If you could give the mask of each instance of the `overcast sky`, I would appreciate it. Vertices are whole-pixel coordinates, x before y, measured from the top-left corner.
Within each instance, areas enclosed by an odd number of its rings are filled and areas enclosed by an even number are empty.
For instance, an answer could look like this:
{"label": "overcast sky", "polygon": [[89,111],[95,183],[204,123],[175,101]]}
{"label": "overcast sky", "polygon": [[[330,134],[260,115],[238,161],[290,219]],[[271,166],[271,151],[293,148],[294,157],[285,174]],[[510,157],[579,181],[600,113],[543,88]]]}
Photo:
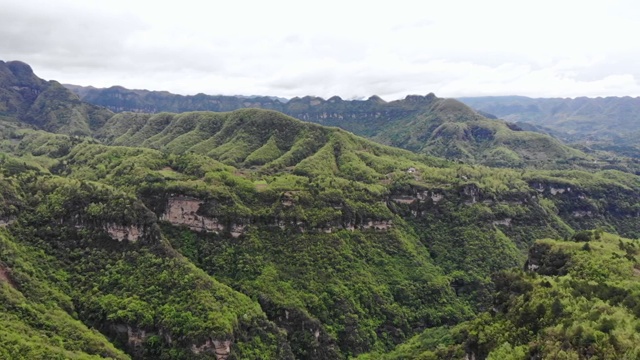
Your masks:
{"label": "overcast sky", "polygon": [[474,0],[404,1],[300,1],[228,1],[44,0],[0,0],[0,60],[20,60],[29,63],[40,77],[67,83],[105,87],[116,85],[186,94],[253,94],[289,97],[308,95],[360,98],[376,94],[388,100],[432,92],[441,97],[496,95],[523,95],[537,97],[612,96],[640,96],[640,1],[545,0],[529,1]]}

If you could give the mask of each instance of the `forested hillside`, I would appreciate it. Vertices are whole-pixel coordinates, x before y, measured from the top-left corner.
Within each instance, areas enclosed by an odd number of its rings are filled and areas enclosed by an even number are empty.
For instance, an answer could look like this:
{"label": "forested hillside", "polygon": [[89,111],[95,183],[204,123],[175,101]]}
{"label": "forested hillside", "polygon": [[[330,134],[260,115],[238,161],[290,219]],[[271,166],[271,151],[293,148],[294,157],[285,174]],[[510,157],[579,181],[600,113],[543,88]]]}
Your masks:
{"label": "forested hillside", "polygon": [[488,119],[456,100],[437,98],[433,93],[426,96],[413,95],[401,100],[387,102],[375,95],[366,100],[344,100],[336,96],[327,100],[317,97],[294,98],[287,101],[266,97],[209,96],[202,94],[194,96],[182,96],[169,93],[143,90],[129,90],[118,86],[105,89],[86,88],[66,85],[85,101],[108,108],[116,112],[158,113],[162,112],[215,111],[229,111],[245,108],[258,108],[275,110],[302,120],[330,126],[336,126],[382,143],[418,152],[466,162],[502,167],[568,168],[592,163],[594,158],[562,144],[557,140],[547,135],[527,131],[499,120]]}
{"label": "forested hillside", "polygon": [[[504,353],[544,355],[557,348],[568,354],[635,354],[634,318],[620,320],[639,300],[634,281],[635,246],[630,239],[640,235],[640,176],[617,170],[541,170],[530,167],[514,169],[460,163],[383,145],[337,128],[307,123],[272,110],[244,109],[225,113],[203,112],[145,114],[127,113],[113,114],[92,129],[91,113],[111,114],[107,110],[90,106],[77,99],[59,106],[71,110],[92,134],[84,137],[59,126],[58,133],[13,111],[0,120],[0,294],[3,298],[0,325],[0,358],[62,358],[205,359],[255,359],[442,358],[501,358]],[[457,103],[432,99],[444,122],[455,123]],[[557,331],[570,338],[581,324],[585,341],[546,345]],[[596,318],[590,300],[597,297],[609,315]],[[525,268],[537,271],[537,275],[516,270]],[[88,106],[97,111],[81,113]]]}
{"label": "forested hillside", "polygon": [[495,293],[492,310],[481,314],[474,319],[455,326],[429,329],[387,354],[371,354],[360,356],[359,360],[377,359],[381,360],[404,359],[457,359],[468,358],[504,360],[527,359],[632,359],[640,357],[640,305],[638,301],[640,293],[640,267],[638,260],[639,249],[637,240],[626,239],[599,231],[577,233],[569,240],[540,240],[530,249],[526,269],[494,273]]}

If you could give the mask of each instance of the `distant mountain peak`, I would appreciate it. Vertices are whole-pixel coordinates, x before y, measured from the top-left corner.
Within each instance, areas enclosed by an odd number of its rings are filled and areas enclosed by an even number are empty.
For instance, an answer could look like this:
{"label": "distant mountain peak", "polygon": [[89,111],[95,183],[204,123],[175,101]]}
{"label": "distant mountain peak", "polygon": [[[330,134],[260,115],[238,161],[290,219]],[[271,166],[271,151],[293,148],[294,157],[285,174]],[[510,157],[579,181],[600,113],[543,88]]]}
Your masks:
{"label": "distant mountain peak", "polygon": [[19,61],[10,61],[6,63],[7,67],[17,76],[30,76],[34,75],[33,68],[32,70],[31,66],[23,62]]}
{"label": "distant mountain peak", "polygon": [[385,104],[387,102],[384,100],[378,96],[377,95],[373,95],[367,99],[367,101],[381,104]]}
{"label": "distant mountain peak", "polygon": [[437,97],[434,93],[430,93],[425,96],[419,95],[407,95],[404,100],[404,101],[408,102],[412,102],[416,103],[417,102],[421,102],[428,103],[438,98]]}

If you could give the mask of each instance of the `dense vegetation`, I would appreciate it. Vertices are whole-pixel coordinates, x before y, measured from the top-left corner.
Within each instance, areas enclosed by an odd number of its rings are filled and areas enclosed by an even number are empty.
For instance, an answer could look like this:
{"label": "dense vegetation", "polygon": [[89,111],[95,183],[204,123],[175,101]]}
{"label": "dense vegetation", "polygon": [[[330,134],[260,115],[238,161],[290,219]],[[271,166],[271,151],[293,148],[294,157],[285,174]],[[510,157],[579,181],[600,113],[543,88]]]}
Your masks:
{"label": "dense vegetation", "polygon": [[[550,170],[494,168],[448,161],[375,143],[339,129],[306,123],[270,110],[245,109],[227,113],[202,112],[145,114],[120,112],[92,129],[88,115],[79,115],[93,136],[84,136],[60,126],[57,134],[12,112],[0,121],[0,294],[3,298],[0,337],[0,356],[8,358],[69,358],[206,359],[229,354],[229,359],[275,359],[420,358],[503,357],[504,353],[546,356],[555,348],[575,357],[587,354],[635,354],[635,317],[620,321],[625,310],[636,317],[633,242],[614,235],[586,231],[595,228],[633,238],[640,236],[640,177],[621,171]],[[458,113],[445,107],[439,110],[451,125]],[[547,345],[559,333],[567,342]],[[605,306],[611,307],[601,319],[594,314]],[[520,273],[528,258],[527,266],[538,273]],[[587,339],[570,342],[577,331]],[[574,241],[535,241],[547,237]],[[447,104],[433,98],[434,107]]]}
{"label": "dense vegetation", "polygon": [[84,100],[94,104],[104,106],[116,112],[128,111],[152,113],[167,112],[185,112],[198,110],[229,111],[244,108],[258,108],[276,110],[302,120],[330,126],[336,126],[386,144],[422,153],[468,162],[500,167],[519,167],[532,166],[540,168],[566,168],[580,166],[592,167],[594,158],[572,148],[565,146],[552,137],[534,132],[524,131],[519,127],[496,120],[488,119],[461,103],[451,99],[441,99],[432,94],[425,96],[409,96],[401,100],[387,102],[376,96],[363,100],[346,101],[336,96],[326,100],[316,97],[294,98],[288,101],[265,97],[248,98],[228,96],[183,96],[162,92],[130,90],[120,87],[101,89],[68,86]]}
{"label": "dense vegetation", "polygon": [[460,359],[466,356],[484,359],[528,359],[532,358],[551,359],[637,359],[640,355],[640,307],[639,248],[636,240],[625,239],[599,231],[577,232],[572,239],[562,241],[549,239],[537,241],[529,252],[527,271],[517,270],[498,272],[493,276],[496,287],[492,310],[478,315],[475,319],[455,326],[429,329],[387,354],[367,354],[357,359]]}
{"label": "dense vegetation", "polygon": [[46,81],[38,78],[27,64],[18,61],[6,62],[0,61],[0,120],[19,120],[25,124],[49,131],[77,135],[89,135],[114,114],[109,110],[80,101],[79,98],[55,81]]}

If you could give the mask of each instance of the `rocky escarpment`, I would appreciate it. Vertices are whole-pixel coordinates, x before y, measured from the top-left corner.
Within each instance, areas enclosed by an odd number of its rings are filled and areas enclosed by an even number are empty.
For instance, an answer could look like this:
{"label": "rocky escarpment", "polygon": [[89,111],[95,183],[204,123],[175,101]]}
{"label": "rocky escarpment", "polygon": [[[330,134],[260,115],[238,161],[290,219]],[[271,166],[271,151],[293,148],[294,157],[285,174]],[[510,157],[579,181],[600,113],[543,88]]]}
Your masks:
{"label": "rocky escarpment", "polygon": [[143,231],[140,227],[133,225],[126,226],[115,224],[109,224],[104,227],[106,232],[110,235],[112,239],[119,241],[126,240],[130,242],[136,242],[143,235]]}
{"label": "rocky escarpment", "polygon": [[[233,237],[238,237],[246,232],[249,225],[256,222],[250,218],[244,219],[239,223],[223,221],[216,217],[201,215],[201,207],[205,205],[205,201],[197,198],[184,196],[175,196],[169,198],[160,219],[178,226],[185,226],[194,231],[202,232],[223,233],[227,232]],[[393,227],[393,220],[366,219],[334,221],[311,228],[305,222],[293,219],[284,220],[273,217],[270,221],[266,220],[266,225],[279,227],[280,229],[293,228],[301,232],[311,231],[329,233],[343,229],[349,231],[364,230],[387,231]],[[285,208],[295,206],[295,200],[290,196],[283,196],[282,204]],[[260,219],[264,225],[265,219]]]}
{"label": "rocky escarpment", "polygon": [[393,121],[410,117],[425,109],[438,99],[434,94],[422,95],[411,95],[401,100],[387,102],[375,95],[366,100],[344,100],[337,96],[326,99],[312,96],[296,97],[289,100],[263,96],[248,97],[238,96],[216,96],[201,94],[190,96],[177,95],[162,91],[132,90],[117,86],[101,89],[68,85],[64,85],[78,95],[82,100],[92,104],[102,106],[114,112],[135,112],[144,113],[205,111],[226,112],[246,108],[254,108],[274,110],[302,120],[330,126],[338,126],[353,132],[373,136],[372,129],[378,130]]}
{"label": "rocky escarpment", "polygon": [[[132,243],[136,242],[153,232],[151,231],[145,231],[144,225],[126,225],[109,222],[97,228],[105,232],[110,238],[119,242],[127,241]],[[96,229],[92,224],[87,225],[81,222],[77,222],[73,227],[78,230],[83,229],[92,228]]]}
{"label": "rocky escarpment", "polygon": [[215,356],[216,360],[227,360],[231,353],[231,340],[217,340],[207,339],[204,344],[198,346],[194,344],[191,349],[194,354],[211,353]]}
{"label": "rocky escarpment", "polygon": [[640,217],[640,211],[636,205],[640,200],[639,193],[625,186],[587,187],[552,181],[545,182],[541,181],[533,181],[528,184],[535,189],[538,197],[552,200],[557,210],[557,215],[564,220],[567,224],[576,229],[593,229],[613,223],[621,234],[627,237],[640,237],[640,229],[638,221]]}
{"label": "rocky escarpment", "polygon": [[0,218],[0,227],[5,227],[10,225],[16,221],[16,219],[14,218],[6,218],[4,219]]}
{"label": "rocky escarpment", "polygon": [[179,196],[181,197],[173,197],[169,198],[166,208],[160,219],[169,222],[174,225],[181,225],[186,226],[190,229],[195,231],[219,233],[228,229],[233,237],[237,237],[244,233],[245,229],[245,225],[241,224],[232,224],[228,226],[223,225],[220,220],[216,218],[203,216],[198,214],[199,209],[205,202],[196,198]]}
{"label": "rocky escarpment", "polygon": [[161,220],[167,221],[175,225],[185,225],[195,231],[218,232],[224,230],[223,226],[218,220],[198,215],[197,213],[201,206],[204,202],[196,198],[184,197],[174,197],[169,199],[165,212],[162,216]]}

